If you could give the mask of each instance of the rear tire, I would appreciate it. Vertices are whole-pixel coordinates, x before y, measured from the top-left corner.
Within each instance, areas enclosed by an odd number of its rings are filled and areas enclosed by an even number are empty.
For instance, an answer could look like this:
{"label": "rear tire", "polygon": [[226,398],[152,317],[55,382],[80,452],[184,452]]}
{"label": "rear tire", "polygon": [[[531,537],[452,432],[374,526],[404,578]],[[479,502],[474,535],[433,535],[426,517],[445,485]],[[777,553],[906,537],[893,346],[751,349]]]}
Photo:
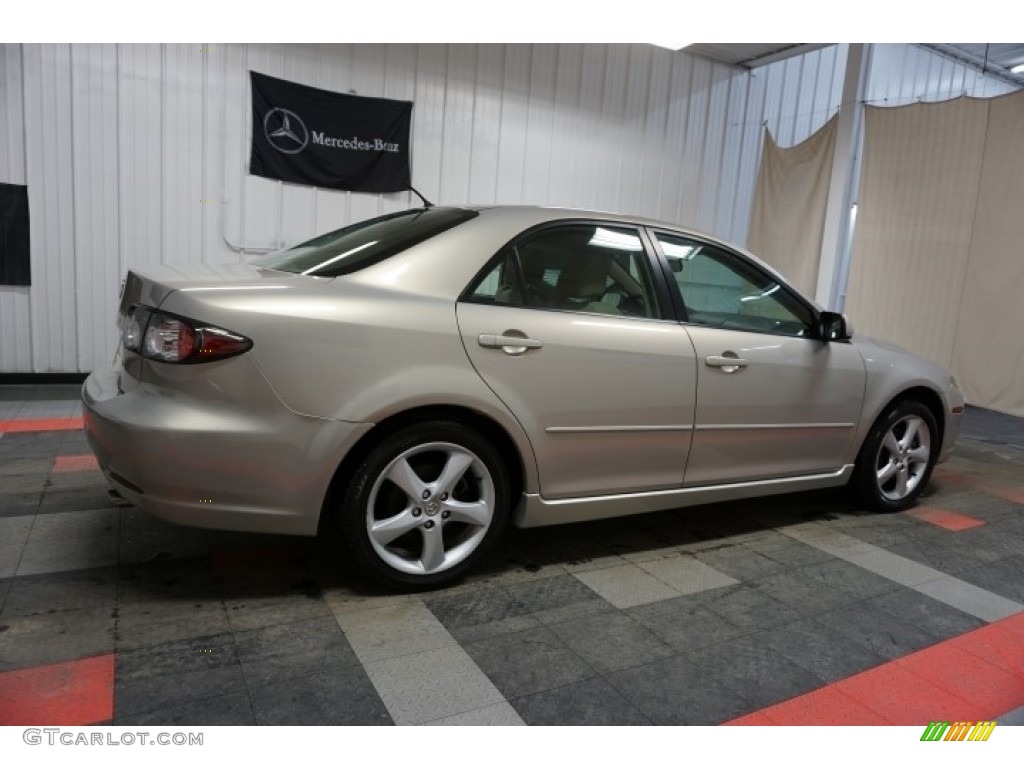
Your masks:
{"label": "rear tire", "polygon": [[437,420],[409,425],[383,438],[357,467],[338,511],[338,523],[342,538],[358,568],[389,587],[411,590],[438,588],[453,583],[474,567],[500,536],[507,522],[511,503],[509,477],[497,449],[477,433],[456,422]]}
{"label": "rear tire", "polygon": [[934,415],[928,407],[915,400],[903,400],[892,405],[874,424],[865,441],[858,458],[852,484],[862,502],[870,509],[881,512],[897,512],[912,506],[923,491],[929,479],[938,455],[941,438]]}

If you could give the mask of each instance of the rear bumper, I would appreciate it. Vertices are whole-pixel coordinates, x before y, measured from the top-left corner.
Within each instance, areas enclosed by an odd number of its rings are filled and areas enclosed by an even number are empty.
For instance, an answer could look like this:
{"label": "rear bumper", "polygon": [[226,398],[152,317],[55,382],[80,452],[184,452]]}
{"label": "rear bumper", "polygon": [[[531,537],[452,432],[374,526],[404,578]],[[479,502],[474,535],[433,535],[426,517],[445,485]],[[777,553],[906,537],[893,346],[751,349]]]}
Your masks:
{"label": "rear bumper", "polygon": [[[289,411],[277,398],[257,368],[243,357],[217,365],[234,366],[228,377],[244,379],[245,403],[209,397],[209,377],[192,386],[177,387],[172,391],[144,383],[126,393],[119,390],[117,369],[109,368],[92,373],[82,387],[86,436],[107,479],[128,501],[162,519],[189,526],[253,532],[315,535],[323,503],[330,482],[344,455],[372,425],[308,417]],[[223,370],[215,378],[223,380]]]}

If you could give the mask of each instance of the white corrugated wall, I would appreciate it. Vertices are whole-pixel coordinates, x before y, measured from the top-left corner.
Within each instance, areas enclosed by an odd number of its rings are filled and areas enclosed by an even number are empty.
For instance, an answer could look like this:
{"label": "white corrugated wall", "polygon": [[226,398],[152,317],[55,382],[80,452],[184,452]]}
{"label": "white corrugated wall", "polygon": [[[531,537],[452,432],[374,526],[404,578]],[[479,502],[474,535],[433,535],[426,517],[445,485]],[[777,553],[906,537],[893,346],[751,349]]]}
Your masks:
{"label": "white corrugated wall", "polygon": [[0,286],[0,372],[85,372],[110,359],[116,342],[114,318],[119,281],[127,268],[161,263],[222,262],[295,242],[355,220],[410,206],[410,196],[349,194],[275,182],[247,174],[250,123],[248,69],[336,91],[413,100],[413,184],[438,203],[523,203],[585,207],[640,213],[693,225],[742,243],[746,238],[764,125],[784,143],[799,142],[825,122],[839,104],[846,46],[828,48],[750,72],[646,45],[4,45],[0,48],[0,181],[29,184],[33,283],[30,289]]}

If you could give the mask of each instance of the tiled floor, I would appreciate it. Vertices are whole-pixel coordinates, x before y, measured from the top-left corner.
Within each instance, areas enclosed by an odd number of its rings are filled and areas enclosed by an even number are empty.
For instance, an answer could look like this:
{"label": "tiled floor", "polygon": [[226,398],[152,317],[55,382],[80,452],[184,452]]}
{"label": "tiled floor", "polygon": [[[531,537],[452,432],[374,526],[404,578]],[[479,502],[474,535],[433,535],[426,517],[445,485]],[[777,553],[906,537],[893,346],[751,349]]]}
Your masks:
{"label": "tiled floor", "polygon": [[900,515],[867,515],[838,491],[801,494],[548,529],[514,530],[478,572],[458,587],[420,595],[385,594],[349,571],[325,541],[181,529],[112,503],[82,435],[76,387],[0,387],[0,724],[517,724],[924,723],[937,719],[1024,721],[1024,422],[971,409],[954,460],[939,469],[919,508]]}

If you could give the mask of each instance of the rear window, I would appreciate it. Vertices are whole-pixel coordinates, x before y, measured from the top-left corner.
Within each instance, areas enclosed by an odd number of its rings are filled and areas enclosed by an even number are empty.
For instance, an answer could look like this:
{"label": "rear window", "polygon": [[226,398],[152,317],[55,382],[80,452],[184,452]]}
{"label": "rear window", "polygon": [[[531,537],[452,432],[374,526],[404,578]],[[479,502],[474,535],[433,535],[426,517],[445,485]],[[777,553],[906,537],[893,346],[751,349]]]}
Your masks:
{"label": "rear window", "polygon": [[322,277],[334,277],[351,273],[382,261],[441,233],[478,215],[476,211],[451,208],[427,208],[395,213],[361,222],[330,232],[303,243],[256,260],[252,264],[276,270]]}

